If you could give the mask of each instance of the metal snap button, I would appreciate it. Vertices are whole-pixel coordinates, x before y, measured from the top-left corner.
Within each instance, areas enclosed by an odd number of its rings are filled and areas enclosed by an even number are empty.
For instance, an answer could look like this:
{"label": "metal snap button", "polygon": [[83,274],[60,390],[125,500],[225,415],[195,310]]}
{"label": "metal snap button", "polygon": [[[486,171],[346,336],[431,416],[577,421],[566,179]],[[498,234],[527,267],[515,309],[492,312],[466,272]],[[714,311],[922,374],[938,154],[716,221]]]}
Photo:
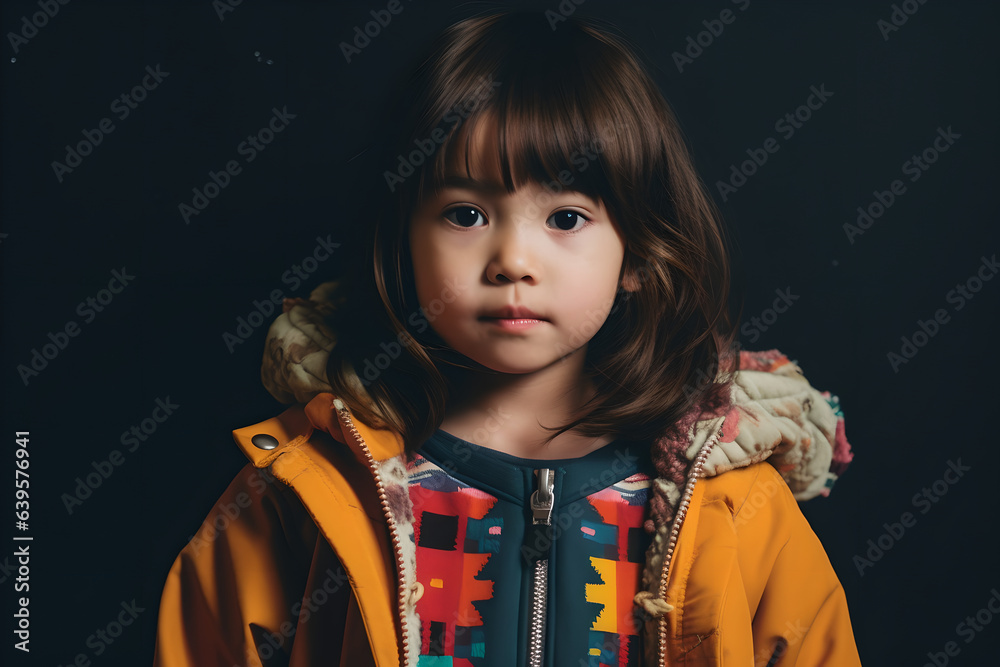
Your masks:
{"label": "metal snap button", "polygon": [[257,434],[251,438],[251,442],[258,448],[264,450],[272,450],[279,446],[278,440],[274,437],[268,434]]}

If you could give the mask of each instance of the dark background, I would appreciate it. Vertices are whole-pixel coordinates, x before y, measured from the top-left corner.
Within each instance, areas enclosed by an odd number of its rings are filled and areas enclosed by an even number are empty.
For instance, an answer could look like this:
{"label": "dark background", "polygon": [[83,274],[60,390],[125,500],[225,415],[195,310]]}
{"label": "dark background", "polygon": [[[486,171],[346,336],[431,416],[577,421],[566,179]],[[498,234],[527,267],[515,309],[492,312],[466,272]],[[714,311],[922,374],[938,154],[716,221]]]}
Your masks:
{"label": "dark background", "polygon": [[[364,224],[369,202],[357,201],[356,177],[376,167],[365,147],[380,129],[373,120],[397,78],[437,30],[490,4],[411,2],[348,64],[338,48],[386,2],[278,3],[247,0],[222,15],[206,0],[198,2],[70,2],[14,52],[9,35],[40,9],[36,2],[4,2],[2,237],[3,465],[5,524],[0,566],[13,559],[14,431],[30,431],[30,573],[31,653],[6,664],[67,665],[81,652],[98,665],[142,665],[151,662],[158,600],[169,565],[245,461],[230,433],[284,410],[261,386],[258,370],[267,323],[231,352],[221,338],[275,289],[296,297],[338,274],[351,252],[350,228]],[[643,50],[683,127],[700,171],[734,233],[737,287],[744,296],[745,348],[781,350],[801,364],[813,385],[839,394],[856,459],[829,496],[802,504],[846,590],[860,654],[865,665],[922,665],[952,641],[960,651],[948,664],[991,665],[997,653],[1000,619],[961,634],[957,624],[983,609],[1000,584],[996,551],[996,329],[1000,279],[988,282],[960,309],[946,297],[1000,250],[994,192],[997,180],[997,6],[986,2],[898,2],[915,13],[886,39],[876,23],[894,13],[891,2],[786,2],[616,3],[586,0],[576,12],[611,20]],[[157,400],[170,398],[179,408],[69,515],[62,498],[116,448],[121,434],[151,415]],[[243,170],[187,225],[177,208],[234,158]],[[781,148],[724,202],[716,184],[770,136]],[[251,164],[237,153],[237,145],[284,107],[296,118]],[[116,128],[59,183],[51,165],[107,117]],[[343,245],[294,293],[281,275],[314,251],[319,234]],[[853,244],[843,229],[898,178],[907,189]],[[17,370],[71,320],[81,330],[26,386]],[[145,611],[101,655],[87,639],[132,600]],[[728,7],[736,18],[681,72],[672,58]],[[76,306],[106,287],[112,271],[124,268],[136,278],[88,323]],[[915,183],[901,166],[950,127],[959,137]],[[777,120],[806,102],[812,85],[833,94],[789,139],[774,129]],[[124,120],[109,106],[157,66],[169,74]],[[949,317],[907,363],[894,370],[887,358],[942,308]],[[14,573],[4,566],[1,634],[7,652],[13,643]],[[969,469],[931,505],[913,502],[958,460]],[[779,288],[799,297],[762,332],[750,323],[770,308]],[[898,539],[883,535],[908,510],[916,519]],[[880,537],[889,548],[868,568],[857,565]],[[557,1],[515,4],[559,11]]]}

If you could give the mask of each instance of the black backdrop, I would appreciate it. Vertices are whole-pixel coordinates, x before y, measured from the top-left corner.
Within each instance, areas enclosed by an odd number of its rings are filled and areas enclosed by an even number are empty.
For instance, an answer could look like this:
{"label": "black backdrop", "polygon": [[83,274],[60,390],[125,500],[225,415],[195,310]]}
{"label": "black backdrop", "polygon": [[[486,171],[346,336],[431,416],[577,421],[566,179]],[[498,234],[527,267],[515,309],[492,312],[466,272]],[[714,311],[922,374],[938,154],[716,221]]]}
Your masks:
{"label": "black backdrop", "polygon": [[[4,2],[2,235],[3,289],[3,522],[0,578],[4,602],[0,636],[19,664],[69,665],[81,653],[97,665],[146,665],[152,657],[158,599],[169,565],[244,461],[229,432],[282,411],[259,383],[259,365],[266,324],[231,349],[222,338],[275,289],[298,296],[337,274],[352,251],[350,227],[363,224],[367,202],[356,200],[356,177],[375,166],[366,147],[379,129],[373,120],[394,81],[436,31],[484,4],[409,2],[349,64],[338,46],[388,3],[159,2],[42,2]],[[993,664],[998,647],[1000,588],[996,551],[996,392],[993,385],[998,296],[996,212],[997,7],[988,2],[788,2],[614,3],[586,0],[575,11],[611,20],[643,50],[689,139],[698,167],[734,233],[737,282],[744,299],[744,347],[782,350],[802,365],[814,386],[839,394],[856,459],[829,496],[802,504],[845,587],[861,657],[869,665],[959,664]],[[13,652],[16,568],[14,535],[30,535],[30,654]],[[27,532],[14,527],[16,431],[30,431],[30,518]],[[178,209],[232,159],[241,170],[188,222]],[[281,277],[316,249],[318,236],[342,244],[299,286]],[[240,143],[266,126],[276,112],[295,115],[251,163]],[[158,400],[178,407],[129,452],[119,436],[152,416]],[[137,620],[110,644],[91,637],[134,602]],[[112,471],[86,499],[67,508],[65,499],[96,466]],[[768,158],[732,192],[717,186],[754,155]],[[796,296],[787,311],[772,318],[776,290]],[[85,140],[97,145],[76,159],[66,152]],[[775,124],[797,109],[803,122]],[[861,206],[874,216],[856,229]],[[557,1],[525,4],[560,11]],[[120,97],[141,84],[130,106]]]}

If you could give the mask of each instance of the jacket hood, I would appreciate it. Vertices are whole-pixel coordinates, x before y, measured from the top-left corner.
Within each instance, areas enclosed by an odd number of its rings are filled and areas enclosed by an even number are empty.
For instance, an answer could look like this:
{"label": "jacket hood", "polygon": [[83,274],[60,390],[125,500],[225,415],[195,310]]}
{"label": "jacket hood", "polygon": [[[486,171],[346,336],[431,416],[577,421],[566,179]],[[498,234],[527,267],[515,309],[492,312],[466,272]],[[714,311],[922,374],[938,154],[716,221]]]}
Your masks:
{"label": "jacket hood", "polygon": [[[709,439],[719,434],[701,470],[708,477],[766,460],[780,472],[798,501],[828,495],[837,478],[845,471],[854,456],[844,430],[844,419],[837,396],[812,388],[797,363],[775,349],[761,352],[741,351],[740,368],[732,380],[727,405],[707,417],[698,405],[678,424],[688,426],[663,435],[660,445],[692,462]],[[339,304],[335,296],[337,282],[326,282],[314,289],[309,298],[285,299],[282,314],[271,324],[266,341],[261,374],[264,386],[280,403],[307,403],[321,393],[332,392],[325,373],[328,356],[336,342],[336,332],[331,330],[325,319]],[[678,485],[673,483],[667,497],[674,506],[679,498]],[[338,424],[335,418],[326,424]]]}

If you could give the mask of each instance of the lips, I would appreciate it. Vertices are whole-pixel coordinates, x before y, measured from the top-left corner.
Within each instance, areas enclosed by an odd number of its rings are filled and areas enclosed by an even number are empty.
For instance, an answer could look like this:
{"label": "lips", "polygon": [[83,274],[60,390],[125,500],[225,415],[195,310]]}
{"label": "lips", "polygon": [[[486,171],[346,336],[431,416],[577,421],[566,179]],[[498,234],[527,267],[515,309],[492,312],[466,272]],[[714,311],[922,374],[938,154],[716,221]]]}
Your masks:
{"label": "lips", "polygon": [[485,319],[532,319],[546,321],[546,319],[527,308],[522,306],[508,306],[501,309],[488,312],[481,316]]}

